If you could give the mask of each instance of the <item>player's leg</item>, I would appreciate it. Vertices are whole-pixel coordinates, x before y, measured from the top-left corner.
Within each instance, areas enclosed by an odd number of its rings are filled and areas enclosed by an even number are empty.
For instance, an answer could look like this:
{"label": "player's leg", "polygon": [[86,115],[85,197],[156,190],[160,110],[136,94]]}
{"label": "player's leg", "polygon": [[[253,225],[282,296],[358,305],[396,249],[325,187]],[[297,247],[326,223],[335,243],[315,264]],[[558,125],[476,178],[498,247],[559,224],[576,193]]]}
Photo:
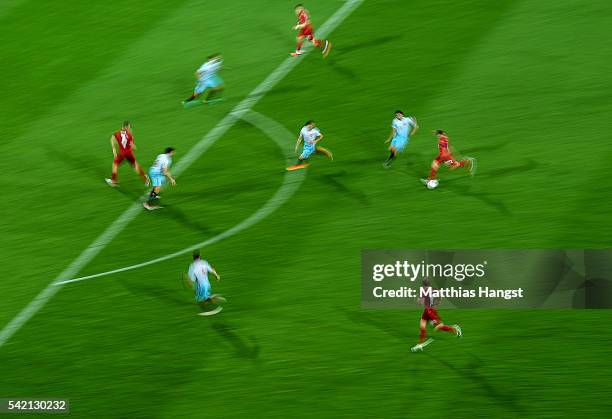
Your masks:
{"label": "player's leg", "polygon": [[440,323],[436,325],[435,330],[438,331],[443,331],[450,332],[454,334],[458,337],[462,336],[462,331],[459,325],[457,325],[449,326],[442,323]]}
{"label": "player's leg", "polygon": [[425,339],[426,333],[427,320],[421,317],[420,324],[419,343],[423,343]]}
{"label": "player's leg", "polygon": [[394,147],[392,145],[389,149],[390,153],[386,160],[384,161],[383,166],[384,167],[386,168],[390,167],[392,162],[395,158],[397,154],[397,149]]}
{"label": "player's leg", "polygon": [[[212,290],[210,284],[207,280],[202,282],[198,281],[196,284],[196,300],[202,311],[203,312],[198,313],[199,315],[206,316],[213,315],[218,313],[223,309],[217,304],[220,302],[225,302],[225,300],[222,296],[216,295],[212,295]],[[210,305],[214,305],[218,305],[217,307],[212,309],[211,310]]]}
{"label": "player's leg", "polygon": [[432,162],[430,173],[427,179],[427,180],[431,180],[435,179],[437,175],[437,171],[439,170],[440,164],[440,159],[438,158],[439,159],[434,159]]}
{"label": "player's leg", "polygon": [[314,46],[320,49],[322,54],[324,58],[327,58],[332,48],[332,42],[326,39],[316,39],[312,34],[309,39],[310,39]]}
{"label": "player's leg", "polygon": [[303,148],[302,152],[298,158],[298,161],[293,165],[286,168],[286,170],[295,170],[308,167],[308,165],[307,161],[312,154],[316,151],[316,147],[312,146],[306,146],[306,144]]}
{"label": "player's leg", "polygon": [[424,347],[430,344],[434,339],[425,339],[426,333],[426,327],[427,323],[426,314],[426,310],[420,320],[420,326],[419,343],[412,347],[411,350],[413,352],[422,351]]}
{"label": "player's leg", "polygon": [[136,173],[142,177],[146,186],[149,186],[150,182],[150,180],[147,174],[146,173],[138,163],[135,159],[133,166],[134,169]]}
{"label": "player's leg", "polygon": [[315,149],[316,153],[324,154],[326,156],[332,160],[333,160],[333,155],[331,151],[323,147],[319,146],[318,145]]}
{"label": "player's leg", "polygon": [[472,176],[475,174],[476,170],[476,159],[471,157],[467,157],[458,162],[454,160],[453,161],[451,166],[451,170],[454,170],[458,168],[458,167],[462,167],[466,169]]}
{"label": "player's leg", "polygon": [[201,101],[204,103],[211,104],[222,100],[221,98],[215,99],[211,99],[212,95],[219,94],[224,90],[224,85],[223,80],[219,77],[215,75],[211,77],[211,79],[206,82],[205,86],[205,90],[204,99]]}
{"label": "player's leg", "polygon": [[292,56],[298,56],[304,53],[302,49],[305,37],[305,35],[301,33],[296,37],[296,51],[290,54]]}
{"label": "player's leg", "polygon": [[186,105],[195,100],[206,90],[206,86],[204,82],[199,80],[198,80],[191,96],[186,99],[182,102],[184,107],[186,107]]}
{"label": "player's leg", "polygon": [[138,163],[134,155],[132,154],[127,156],[126,157],[126,158],[137,174],[141,176],[144,182],[148,187],[149,183],[149,179],[147,175]]}
{"label": "player's leg", "polygon": [[389,149],[390,152],[389,156],[385,161],[383,165],[386,168],[390,167],[391,164],[398,154],[402,152],[406,147],[408,143],[408,138],[404,138],[394,137],[391,142]]}
{"label": "player's leg", "polygon": [[151,181],[152,189],[149,194],[147,201],[143,203],[144,208],[148,210],[153,210],[160,208],[155,203],[156,200],[159,199],[159,194],[162,185],[164,181],[164,175],[150,172],[149,175]]}
{"label": "player's leg", "polygon": [[118,185],[117,180],[118,172],[118,168],[119,164],[123,161],[123,156],[120,154],[114,158],[112,165],[111,174],[111,178],[109,179],[105,179],[106,182],[109,186],[114,187]]}

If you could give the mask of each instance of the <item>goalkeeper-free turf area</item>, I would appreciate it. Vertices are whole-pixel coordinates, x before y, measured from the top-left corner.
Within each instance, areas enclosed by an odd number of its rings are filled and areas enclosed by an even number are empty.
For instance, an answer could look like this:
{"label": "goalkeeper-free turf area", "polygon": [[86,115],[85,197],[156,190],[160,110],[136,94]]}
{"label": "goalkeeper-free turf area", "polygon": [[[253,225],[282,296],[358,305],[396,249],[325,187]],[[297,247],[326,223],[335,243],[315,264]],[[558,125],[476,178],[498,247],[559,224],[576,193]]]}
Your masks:
{"label": "goalkeeper-free turf area", "polygon": [[[465,335],[461,341],[440,333],[422,355],[409,352],[417,337],[420,311],[365,311],[360,308],[360,250],[366,248],[582,248],[609,246],[611,189],[608,177],[612,61],[605,43],[612,21],[607,1],[366,0],[330,36],[335,46],[328,62],[311,53],[253,108],[297,134],[305,119],[317,119],[336,161],[315,157],[298,192],[260,223],[201,251],[223,276],[212,288],[230,300],[220,315],[203,319],[178,278],[190,261],[188,255],[136,270],[66,285],[0,348],[0,397],[69,397],[72,414],[79,417],[562,417],[609,417],[612,406],[609,396],[610,310],[440,310],[444,320],[462,324]],[[293,1],[110,0],[102,2],[12,0],[0,5],[1,114],[3,194],[0,282],[0,328],[9,322],[144,192],[137,176],[125,165],[120,170],[121,189],[106,187],[112,156],[108,138],[124,119],[132,120],[139,161],[146,167],[167,146],[177,147],[176,162],[294,50]],[[260,208],[281,185],[286,161],[282,151],[262,131],[239,121],[177,179],[178,186],[163,191],[163,211],[141,213],[78,274],[86,275],[134,264],[188,247],[234,226]],[[184,110],[179,104],[193,89],[193,72],[209,54],[219,51],[225,56],[226,102]],[[441,169],[439,189],[429,192],[420,183],[437,151],[431,129],[446,129],[455,148],[480,160],[476,178]],[[422,129],[390,170],[384,170],[385,142],[396,107],[418,117]],[[336,0],[310,0],[307,4],[318,27],[344,3]],[[286,138],[287,150],[293,148],[294,136]]]}

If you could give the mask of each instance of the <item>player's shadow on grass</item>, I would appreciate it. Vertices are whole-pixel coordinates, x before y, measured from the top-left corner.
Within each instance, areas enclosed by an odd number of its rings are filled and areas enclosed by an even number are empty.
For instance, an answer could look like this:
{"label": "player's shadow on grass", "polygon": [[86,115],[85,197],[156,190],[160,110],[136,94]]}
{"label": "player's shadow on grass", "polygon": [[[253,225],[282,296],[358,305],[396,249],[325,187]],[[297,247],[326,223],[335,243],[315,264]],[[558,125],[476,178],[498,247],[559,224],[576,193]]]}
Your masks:
{"label": "player's shadow on grass", "polygon": [[194,230],[202,233],[209,234],[214,234],[217,233],[213,231],[207,226],[202,224],[196,220],[189,217],[180,209],[174,205],[167,205],[163,204],[163,208],[158,213],[164,216],[172,219],[178,223],[191,230]]}
{"label": "player's shadow on grass", "polygon": [[[425,352],[425,355],[458,374],[464,378],[473,382],[478,385],[486,396],[494,400],[500,405],[524,417],[527,413],[523,407],[518,404],[518,398],[511,392],[498,390],[495,386],[490,383],[489,380],[476,372],[475,365],[469,365],[464,368],[459,368],[451,363],[428,352]],[[476,365],[477,367],[481,365]]]}
{"label": "player's shadow on grass", "polygon": [[[170,305],[185,307],[189,305],[189,300],[180,297],[178,291],[171,289],[158,287],[139,282],[138,284],[132,282],[128,280],[126,281],[120,281],[120,284],[132,294],[136,296],[146,296],[172,304]],[[185,290],[186,294],[189,291]]]}
{"label": "player's shadow on grass", "polygon": [[376,328],[396,338],[406,342],[411,338],[415,337],[403,332],[388,322],[388,319],[375,317],[369,313],[366,313],[362,311],[353,311],[342,308],[338,308],[348,319],[354,323],[365,325]]}
{"label": "player's shadow on grass", "polygon": [[342,54],[353,52],[358,50],[376,47],[393,42],[400,41],[404,36],[403,32],[398,34],[381,36],[381,37],[371,39],[365,42],[359,42],[347,45],[338,46],[335,51],[332,50],[331,54],[337,53]]}
{"label": "player's shadow on grass", "polygon": [[[501,213],[508,216],[512,215],[512,213],[507,207],[503,201],[493,198],[492,194],[484,192],[470,192],[471,187],[464,185],[456,185],[448,189],[449,191],[459,193],[460,195],[474,198],[495,209]],[[451,179],[445,182],[445,184],[452,183],[460,179]]]}
{"label": "player's shadow on grass", "polygon": [[76,156],[72,153],[66,153],[62,150],[47,143],[44,147],[46,156],[50,160],[56,160],[61,162],[71,169],[78,171],[87,177],[98,180],[102,184],[104,184],[104,179],[110,175],[110,169],[112,161],[112,155],[109,156],[108,167],[108,171],[104,171],[97,165],[88,165],[83,162],[92,161],[91,156]]}
{"label": "player's shadow on grass", "polygon": [[255,94],[251,94],[246,97],[253,98],[257,97],[284,94],[298,93],[312,88],[312,85],[300,85],[298,86],[289,86],[277,87],[270,90],[266,92],[257,93]]}
{"label": "player's shadow on grass", "polygon": [[254,360],[258,358],[260,350],[260,348],[253,336],[249,337],[249,342],[248,342],[238,334],[233,326],[224,321],[218,321],[213,323],[211,327],[217,334],[228,342],[232,346],[239,357]]}
{"label": "player's shadow on grass", "polygon": [[328,67],[342,77],[346,79],[350,79],[353,82],[359,81],[359,76],[352,70],[348,67],[338,64],[338,60],[331,59],[328,64]]}
{"label": "player's shadow on grass", "polygon": [[493,143],[489,144],[461,150],[461,154],[466,155],[470,155],[474,153],[489,151],[496,151],[507,146],[510,143],[506,143],[500,142],[498,143]]}
{"label": "player's shadow on grass", "polygon": [[536,161],[531,159],[527,159],[524,163],[513,166],[499,168],[491,170],[484,172],[479,175],[481,177],[492,177],[507,176],[519,173],[523,173],[535,169],[540,165]]}
{"label": "player's shadow on grass", "polygon": [[346,175],[346,171],[342,170],[336,173],[317,175],[319,176],[313,176],[312,178],[328,185],[335,189],[335,191],[344,194],[360,203],[362,205],[367,206],[371,204],[365,194],[357,190],[353,190],[347,187],[340,179]]}

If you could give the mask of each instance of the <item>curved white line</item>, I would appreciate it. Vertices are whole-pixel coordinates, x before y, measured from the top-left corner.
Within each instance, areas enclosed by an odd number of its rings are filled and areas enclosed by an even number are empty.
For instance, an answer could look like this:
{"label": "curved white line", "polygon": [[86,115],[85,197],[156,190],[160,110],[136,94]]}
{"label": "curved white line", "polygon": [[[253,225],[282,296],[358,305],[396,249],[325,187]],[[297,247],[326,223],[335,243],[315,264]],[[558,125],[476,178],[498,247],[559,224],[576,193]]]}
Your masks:
{"label": "curved white line", "polygon": [[[266,217],[273,212],[291,197],[303,182],[305,175],[305,171],[286,171],[282,185],[268,201],[253,214],[235,226],[211,238],[176,252],[140,263],[112,270],[57,282],[55,285],[62,285],[70,283],[79,282],[100,277],[137,269],[171,259],[218,242],[252,226]],[[288,162],[295,158],[288,146],[288,139],[292,138],[292,134],[282,125],[270,118],[251,110],[242,115],[241,119],[253,125],[272,139],[283,151]]]}

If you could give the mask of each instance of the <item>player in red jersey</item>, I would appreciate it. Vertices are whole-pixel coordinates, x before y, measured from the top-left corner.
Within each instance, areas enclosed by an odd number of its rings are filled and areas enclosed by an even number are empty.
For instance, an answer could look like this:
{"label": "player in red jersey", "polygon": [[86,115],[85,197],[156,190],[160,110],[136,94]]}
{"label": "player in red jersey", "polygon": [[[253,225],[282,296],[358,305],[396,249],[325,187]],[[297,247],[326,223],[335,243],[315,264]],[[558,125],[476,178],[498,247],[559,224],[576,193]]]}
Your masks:
{"label": "player in red jersey", "polygon": [[[136,148],[131,130],[131,125],[129,121],[124,121],[121,129],[113,134],[110,139],[112,149],[114,158],[112,166],[112,175],[110,179],[105,179],[107,184],[112,187],[118,186],[117,177],[118,166],[125,160],[129,162],[137,173],[143,178],[145,185],[149,186],[149,179],[146,173],[142,169],[136,160],[133,152]],[[116,144],[119,148],[119,152],[117,152]]]}
{"label": "player in red jersey", "polygon": [[[434,340],[430,339],[425,340],[427,322],[429,321],[436,331],[445,331],[453,333],[458,337],[462,337],[462,331],[460,326],[456,324],[452,326],[444,325],[441,320],[436,308],[438,300],[429,294],[419,298],[419,302],[425,306],[420,321],[420,328],[419,343],[411,348],[412,352],[421,351],[426,346]],[[429,291],[433,290],[428,280],[424,279],[421,290],[429,290]],[[422,295],[423,291],[418,294]]]}
{"label": "player in red jersey", "polygon": [[314,46],[320,48],[324,59],[328,56],[332,48],[332,43],[328,40],[319,40],[314,37],[314,30],[310,18],[309,12],[304,8],[302,4],[297,4],[295,7],[295,12],[298,19],[298,24],[292,29],[298,30],[296,51],[290,54],[292,56],[298,56],[303,54],[302,46],[305,39],[312,42]]}
{"label": "player in red jersey", "polygon": [[466,169],[473,176],[476,170],[476,159],[470,157],[457,161],[453,156],[450,150],[451,150],[447,133],[442,130],[437,130],[433,133],[438,139],[438,145],[439,153],[437,157],[433,160],[430,173],[428,179],[420,179],[426,185],[430,180],[434,180],[436,178],[437,172],[441,164],[445,164],[452,170],[462,167]]}

